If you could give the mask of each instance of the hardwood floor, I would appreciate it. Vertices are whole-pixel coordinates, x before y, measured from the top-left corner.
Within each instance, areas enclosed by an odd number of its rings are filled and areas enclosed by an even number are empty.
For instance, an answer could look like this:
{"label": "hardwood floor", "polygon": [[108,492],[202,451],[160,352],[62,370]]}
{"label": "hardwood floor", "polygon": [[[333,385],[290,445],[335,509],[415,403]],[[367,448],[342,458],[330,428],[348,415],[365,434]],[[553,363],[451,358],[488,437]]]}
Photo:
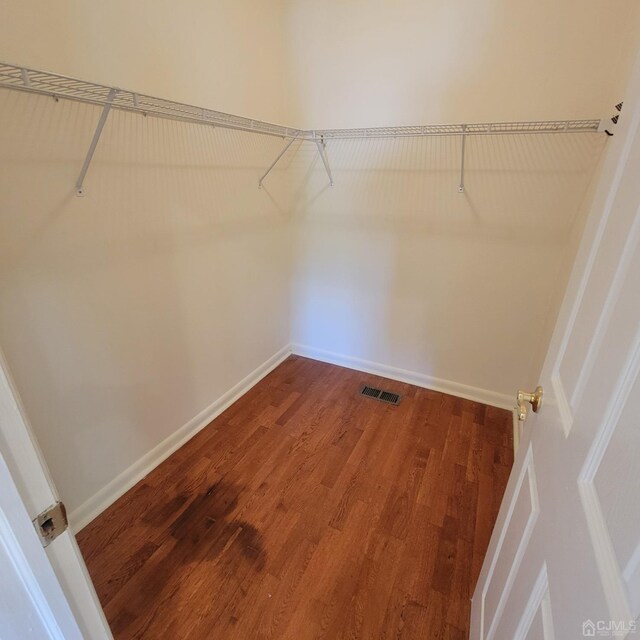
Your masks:
{"label": "hardwood floor", "polygon": [[[507,411],[293,355],[84,529],[77,537],[115,638],[222,639],[396,638],[461,640],[468,637],[470,601],[512,464],[511,414]],[[358,395],[364,382],[403,394],[401,404],[393,406]]]}

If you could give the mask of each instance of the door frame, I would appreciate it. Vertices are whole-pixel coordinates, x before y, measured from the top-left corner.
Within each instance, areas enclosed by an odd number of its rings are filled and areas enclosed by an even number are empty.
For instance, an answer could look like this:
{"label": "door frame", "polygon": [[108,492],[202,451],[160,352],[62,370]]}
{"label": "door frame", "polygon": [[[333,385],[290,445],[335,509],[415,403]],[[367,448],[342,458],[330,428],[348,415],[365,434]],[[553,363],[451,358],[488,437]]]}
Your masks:
{"label": "door frame", "polygon": [[15,568],[52,638],[96,640],[112,640],[112,635],[74,536],[68,528],[44,549],[31,521],[40,513],[59,500],[58,494],[27,418],[4,356],[0,349],[0,482],[3,488],[3,499],[0,505],[0,543],[10,551]]}

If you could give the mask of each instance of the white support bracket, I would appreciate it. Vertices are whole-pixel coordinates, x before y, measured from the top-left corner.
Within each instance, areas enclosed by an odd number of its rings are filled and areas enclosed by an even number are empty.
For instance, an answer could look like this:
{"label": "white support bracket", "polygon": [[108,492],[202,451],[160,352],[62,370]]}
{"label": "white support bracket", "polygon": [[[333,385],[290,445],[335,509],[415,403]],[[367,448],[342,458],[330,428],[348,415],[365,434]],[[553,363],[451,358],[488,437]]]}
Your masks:
{"label": "white support bracket", "polygon": [[263,181],[291,146],[298,137],[297,133],[285,146],[280,153],[269,167],[261,177],[258,184],[258,188],[262,188]]}
{"label": "white support bracket", "polygon": [[326,144],[323,137],[321,135],[320,139],[315,140],[319,153],[324,165],[330,181],[330,186],[333,186],[334,184],[332,175],[326,154]]}
{"label": "white support bracket", "polygon": [[[460,180],[458,190],[459,193],[465,193],[464,182],[464,175],[465,157],[465,153],[466,133],[462,133],[462,138],[461,159]],[[463,131],[466,131],[466,125],[463,125]]]}
{"label": "white support bracket", "polygon": [[80,197],[84,196],[84,190],[83,186],[84,180],[92,159],[99,140],[108,115],[117,92],[115,88],[110,89],[93,137],[84,161],[82,168],[75,185],[76,191],[76,195]]}

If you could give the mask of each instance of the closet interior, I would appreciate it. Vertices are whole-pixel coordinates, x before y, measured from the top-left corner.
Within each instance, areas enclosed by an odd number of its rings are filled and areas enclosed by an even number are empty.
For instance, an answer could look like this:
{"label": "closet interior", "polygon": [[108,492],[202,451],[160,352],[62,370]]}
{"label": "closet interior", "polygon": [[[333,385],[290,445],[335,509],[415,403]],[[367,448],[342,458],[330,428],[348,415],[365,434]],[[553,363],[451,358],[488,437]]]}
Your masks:
{"label": "closet interior", "polygon": [[[624,116],[640,15],[628,1],[618,16],[589,1],[577,34],[564,7],[549,34],[550,55],[543,53],[544,22],[530,7],[516,24],[507,2],[493,2],[495,15],[472,8],[459,27],[460,10],[413,2],[367,10],[358,3],[291,1],[278,4],[278,20],[255,3],[218,3],[234,40],[217,23],[212,43],[194,20],[212,21],[211,8],[194,7],[191,19],[164,6],[144,36],[113,26],[125,9],[106,8],[108,34],[120,33],[113,62],[99,52],[83,61],[71,39],[49,65],[43,52],[9,38],[11,62],[0,63],[0,340],[2,365],[88,569],[88,589],[104,628],[98,631],[79,614],[82,637],[91,638],[436,638],[472,638],[472,599],[526,423],[518,419],[516,391],[536,387],[607,154]],[[126,52],[139,36],[152,54],[126,67]],[[21,490],[30,477],[2,450]],[[417,29],[435,15],[444,32]],[[606,46],[617,42],[615,65],[604,62]],[[64,584],[74,614],[79,610],[73,585]],[[170,26],[173,20],[194,30],[194,39]],[[81,28],[77,46],[87,50],[89,33]],[[135,7],[131,23],[140,28],[145,16]],[[214,70],[209,75],[201,55],[205,48]],[[77,21],[97,28],[87,13]]]}

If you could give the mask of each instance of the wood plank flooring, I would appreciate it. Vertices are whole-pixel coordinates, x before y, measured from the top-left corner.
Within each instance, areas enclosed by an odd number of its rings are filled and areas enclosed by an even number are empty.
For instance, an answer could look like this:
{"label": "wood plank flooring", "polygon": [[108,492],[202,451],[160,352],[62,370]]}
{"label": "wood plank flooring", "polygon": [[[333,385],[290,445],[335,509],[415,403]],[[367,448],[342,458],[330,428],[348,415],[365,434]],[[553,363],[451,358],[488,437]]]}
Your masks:
{"label": "wood plank flooring", "polygon": [[[77,538],[116,639],[292,639],[462,639],[468,638],[470,602],[512,463],[511,415],[507,411],[293,355],[78,534]],[[402,394],[402,402],[394,407],[358,394],[364,382]]]}

